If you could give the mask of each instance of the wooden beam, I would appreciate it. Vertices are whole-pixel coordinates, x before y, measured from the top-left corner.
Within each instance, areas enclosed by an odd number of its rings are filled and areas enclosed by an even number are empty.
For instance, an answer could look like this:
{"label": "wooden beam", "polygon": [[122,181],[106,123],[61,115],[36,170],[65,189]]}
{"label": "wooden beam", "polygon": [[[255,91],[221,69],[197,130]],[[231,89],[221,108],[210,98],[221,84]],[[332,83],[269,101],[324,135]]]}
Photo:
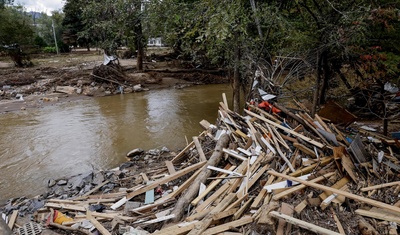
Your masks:
{"label": "wooden beam", "polygon": [[176,179],[193,171],[198,169],[206,164],[205,160],[204,162],[200,162],[188,167],[176,172],[175,174],[167,176],[158,180],[154,181],[153,183],[142,188],[133,192],[127,194],[127,199],[129,200],[134,197],[148,191],[148,190],[153,189],[160,185],[164,184],[168,182]]}
{"label": "wooden beam", "polygon": [[400,185],[400,181],[394,181],[396,182],[391,182],[383,184],[376,185],[374,186],[366,187],[359,189],[363,192],[365,192],[377,189],[381,189],[381,188],[393,186]]}
{"label": "wooden beam", "polygon": [[400,208],[381,202],[367,198],[363,197],[344,191],[336,189],[322,185],[315,183],[310,182],[293,177],[286,175],[285,175],[271,170],[267,172],[270,174],[290,180],[295,181],[308,186],[326,191],[338,194],[338,195],[342,195],[351,199],[366,203],[370,205],[385,209],[399,213],[400,213]]}
{"label": "wooden beam", "polygon": [[[296,186],[289,188],[289,189],[282,192],[274,195],[273,198],[274,200],[278,200],[286,196],[302,189],[306,187],[306,185],[302,184]],[[331,172],[321,176],[320,176],[309,181],[309,182],[313,182],[315,183],[323,180],[335,174],[335,172]]]}
{"label": "wooden beam", "polygon": [[321,227],[304,221],[281,213],[276,211],[272,211],[271,210],[270,215],[276,218],[285,220],[287,222],[300,227],[308,230],[313,232],[317,234],[326,235],[341,235],[338,233]]}
{"label": "wooden beam", "polygon": [[291,176],[297,177],[301,175],[307,174],[314,170],[317,167],[322,167],[326,165],[332,161],[333,159],[333,157],[324,157],[326,158],[322,158],[321,161],[306,167],[299,169],[294,172],[289,174]]}
{"label": "wooden beam", "polygon": [[165,161],[165,163],[167,167],[168,171],[170,175],[175,174],[176,171],[174,166],[172,162],[173,161]]}
{"label": "wooden beam", "polygon": [[395,214],[388,213],[382,210],[371,210],[357,209],[355,212],[356,214],[368,217],[386,221],[394,222],[398,224],[400,224],[400,216],[396,216]]}
{"label": "wooden beam", "polygon": [[151,235],[178,235],[185,234],[191,230],[196,226],[197,226],[202,223],[199,221],[195,222],[188,223],[175,225],[162,229],[161,230],[154,233]]}
{"label": "wooden beam", "polygon": [[[292,205],[288,204],[283,202],[281,207],[280,210],[281,213],[286,215],[291,216],[293,215],[294,209]],[[278,226],[277,230],[276,235],[284,235],[284,230],[286,223],[286,221],[282,219],[279,219]]]}
{"label": "wooden beam", "polygon": [[12,230],[13,230],[14,225],[18,215],[18,210],[13,210],[13,212],[10,218],[8,223],[8,227]]}
{"label": "wooden beam", "polygon": [[332,207],[330,207],[330,210],[333,215],[333,217],[335,221],[338,228],[340,234],[345,235],[346,235],[346,234],[342,225],[340,221]]}
{"label": "wooden beam", "polygon": [[[220,178],[222,179],[217,179],[211,182],[207,187],[205,191],[204,191],[190,203],[194,206],[195,206],[209,193],[224,179]],[[235,166],[231,166],[230,168],[226,169],[227,170],[232,171],[237,167]],[[228,175],[226,174],[222,174],[221,177],[225,177]]]}
{"label": "wooden beam", "polygon": [[87,219],[90,220],[90,221],[102,235],[111,235],[111,233],[104,227],[92,216],[90,211],[88,210],[86,214]]}
{"label": "wooden beam", "polygon": [[197,153],[198,151],[200,161],[207,161],[207,159],[205,155],[201,145],[199,141],[198,137],[193,137],[193,141],[197,150]]}
{"label": "wooden beam", "polygon": [[242,217],[244,218],[227,223],[205,230],[202,234],[203,235],[211,235],[223,232],[232,228],[234,228],[242,226],[253,222],[253,219],[250,217]]}
{"label": "wooden beam", "polygon": [[280,129],[298,137],[311,144],[319,148],[324,148],[325,146],[325,145],[312,139],[301,134],[291,130],[281,125],[267,119],[266,118],[252,112],[247,110],[244,110],[246,113],[263,121]]}
{"label": "wooden beam", "polygon": [[73,211],[77,211],[86,212],[86,208],[82,206],[69,204],[57,203],[53,203],[49,202],[45,204],[45,207],[48,207],[58,209],[63,209]]}
{"label": "wooden beam", "polygon": [[110,182],[107,180],[105,181],[94,188],[83,195],[81,197],[89,196],[90,195],[95,192],[108,183]]}

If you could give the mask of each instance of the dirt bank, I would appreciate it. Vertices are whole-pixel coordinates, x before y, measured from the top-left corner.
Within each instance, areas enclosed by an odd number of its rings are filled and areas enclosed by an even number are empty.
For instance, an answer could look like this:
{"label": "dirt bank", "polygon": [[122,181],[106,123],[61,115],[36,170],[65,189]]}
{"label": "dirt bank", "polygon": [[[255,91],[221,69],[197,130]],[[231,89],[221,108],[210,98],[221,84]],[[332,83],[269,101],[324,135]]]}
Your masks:
{"label": "dirt bank", "polygon": [[35,66],[30,68],[16,68],[5,58],[0,58],[0,103],[0,113],[43,107],[47,105],[53,105],[60,102],[65,102],[93,97],[145,91],[164,88],[173,88],[178,89],[199,84],[212,84],[227,83],[228,79],[222,70],[206,70],[187,68],[187,63],[179,61],[152,60],[144,63],[144,71],[138,72],[135,67],[136,61],[132,59],[120,59],[118,67],[121,74],[116,77],[106,71],[109,66],[103,66],[103,56],[95,52],[75,52],[56,56],[37,55],[33,60]]}

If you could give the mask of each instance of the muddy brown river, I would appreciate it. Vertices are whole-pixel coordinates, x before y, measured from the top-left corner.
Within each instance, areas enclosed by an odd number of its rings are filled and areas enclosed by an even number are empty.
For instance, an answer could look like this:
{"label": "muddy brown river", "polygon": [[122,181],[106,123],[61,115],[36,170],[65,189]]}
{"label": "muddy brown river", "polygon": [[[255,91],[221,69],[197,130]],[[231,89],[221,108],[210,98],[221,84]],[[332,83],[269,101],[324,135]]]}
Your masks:
{"label": "muddy brown river", "polygon": [[169,89],[89,99],[59,104],[40,109],[10,113],[0,115],[0,203],[9,198],[24,196],[31,197],[45,192],[48,180],[71,176],[89,171],[114,168],[126,160],[125,154],[135,148],[141,148],[147,150],[165,146],[173,151],[186,146],[186,137],[189,142],[202,131],[199,122],[204,118],[211,123],[215,123],[219,103],[222,99],[222,93],[226,93],[228,98],[232,97],[230,85],[222,85],[210,85],[196,86],[183,89]]}

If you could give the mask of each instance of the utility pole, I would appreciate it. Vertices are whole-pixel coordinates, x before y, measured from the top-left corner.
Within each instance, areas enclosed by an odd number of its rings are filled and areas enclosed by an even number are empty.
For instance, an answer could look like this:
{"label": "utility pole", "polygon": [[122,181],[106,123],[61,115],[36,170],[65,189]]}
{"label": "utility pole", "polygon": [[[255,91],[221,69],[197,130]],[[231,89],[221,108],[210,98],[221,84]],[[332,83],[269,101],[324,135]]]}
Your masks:
{"label": "utility pole", "polygon": [[54,26],[54,22],[52,18],[52,26],[54,38],[55,44],[57,55],[59,54],[59,51],[57,43],[56,35]]}

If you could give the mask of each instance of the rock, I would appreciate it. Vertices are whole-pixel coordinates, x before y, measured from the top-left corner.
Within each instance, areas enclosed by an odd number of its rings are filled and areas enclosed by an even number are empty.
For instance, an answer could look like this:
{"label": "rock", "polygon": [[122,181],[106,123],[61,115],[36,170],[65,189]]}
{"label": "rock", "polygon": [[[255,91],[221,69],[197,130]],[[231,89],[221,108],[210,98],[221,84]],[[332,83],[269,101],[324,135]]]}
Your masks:
{"label": "rock", "polygon": [[52,187],[56,184],[56,181],[52,179],[48,180],[48,186],[49,188]]}
{"label": "rock", "polygon": [[133,89],[129,87],[128,87],[124,89],[124,93],[132,93],[133,91]]}
{"label": "rock", "polygon": [[112,93],[112,92],[107,90],[106,92],[105,90],[105,95],[111,95]]}
{"label": "rock", "polygon": [[161,150],[161,152],[170,152],[170,150],[166,147],[164,146]]}
{"label": "rock", "polygon": [[102,172],[97,172],[96,174],[95,172],[93,179],[92,184],[94,184],[98,185],[102,183],[105,179],[104,180],[104,176]]}
{"label": "rock", "polygon": [[138,85],[133,86],[133,91],[136,92],[142,91],[142,89],[141,84],[136,84]]}
{"label": "rock", "polygon": [[57,185],[63,186],[61,185],[65,185],[69,182],[66,180],[59,180],[57,183]]}
{"label": "rock", "polygon": [[160,154],[160,150],[156,149],[152,149],[148,151],[148,154],[155,156],[158,156]]}
{"label": "rock", "polygon": [[82,89],[80,88],[79,87],[76,91],[77,94],[81,94],[82,93]]}
{"label": "rock", "polygon": [[96,82],[92,82],[90,85],[94,87],[95,85],[96,87]]}
{"label": "rock", "polygon": [[121,170],[123,170],[132,166],[136,163],[133,162],[126,162],[122,164],[121,164],[119,168]]}
{"label": "rock", "polygon": [[69,94],[74,94],[76,92],[76,88],[69,86],[57,86],[56,88],[56,92],[64,93]]}
{"label": "rock", "polygon": [[135,148],[137,149],[131,150],[131,151],[127,153],[127,157],[130,158],[132,158],[143,153],[144,151],[144,150],[140,148]]}

